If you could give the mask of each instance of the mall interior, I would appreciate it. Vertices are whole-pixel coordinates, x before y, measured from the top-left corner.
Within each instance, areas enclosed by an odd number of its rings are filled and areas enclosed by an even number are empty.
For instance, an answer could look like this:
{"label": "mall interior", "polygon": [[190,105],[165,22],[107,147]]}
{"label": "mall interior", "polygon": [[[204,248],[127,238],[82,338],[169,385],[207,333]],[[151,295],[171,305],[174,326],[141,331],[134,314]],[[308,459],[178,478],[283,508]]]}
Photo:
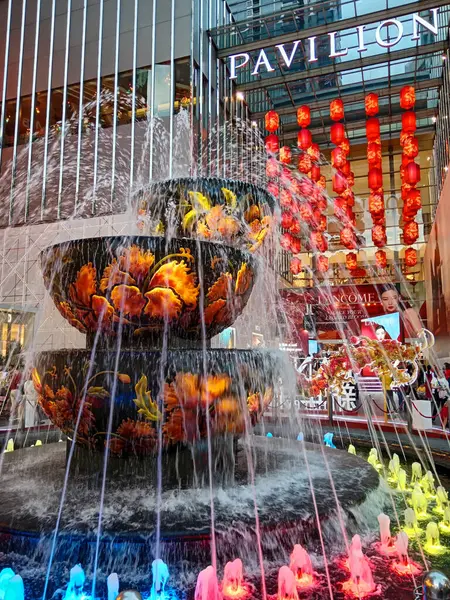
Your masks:
{"label": "mall interior", "polygon": [[450,445],[450,2],[439,0],[0,0],[0,600],[96,600],[217,600],[327,598],[450,598]]}

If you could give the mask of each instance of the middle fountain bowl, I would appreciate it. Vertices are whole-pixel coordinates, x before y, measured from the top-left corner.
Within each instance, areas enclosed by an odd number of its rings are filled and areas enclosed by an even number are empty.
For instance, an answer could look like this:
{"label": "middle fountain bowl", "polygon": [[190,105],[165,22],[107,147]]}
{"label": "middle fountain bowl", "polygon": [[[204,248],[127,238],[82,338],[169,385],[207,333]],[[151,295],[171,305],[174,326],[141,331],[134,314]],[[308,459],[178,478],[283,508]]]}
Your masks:
{"label": "middle fountain bowl", "polygon": [[161,348],[164,336],[168,336],[168,347],[180,347],[179,338],[199,341],[210,338],[230,326],[241,313],[249,299],[256,277],[256,258],[247,251],[215,243],[189,239],[166,239],[162,237],[132,236],[118,236],[76,240],[51,246],[42,252],[41,259],[45,285],[58,310],[69,323],[88,336],[88,346],[105,344],[114,345],[120,335],[122,347],[148,347]]}

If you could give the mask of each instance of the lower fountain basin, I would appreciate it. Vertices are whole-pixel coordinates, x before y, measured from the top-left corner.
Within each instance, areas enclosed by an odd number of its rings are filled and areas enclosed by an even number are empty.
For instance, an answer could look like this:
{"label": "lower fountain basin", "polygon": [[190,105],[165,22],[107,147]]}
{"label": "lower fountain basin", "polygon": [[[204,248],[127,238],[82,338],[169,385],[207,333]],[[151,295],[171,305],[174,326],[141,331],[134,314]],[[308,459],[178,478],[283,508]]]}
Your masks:
{"label": "lower fountain basin", "polygon": [[235,438],[255,424],[272,400],[280,372],[281,360],[276,352],[247,350],[136,351],[124,350],[120,352],[101,350],[94,353],[88,350],[63,350],[39,353],[36,358],[33,375],[39,403],[52,422],[79,445],[89,450],[102,451],[107,447],[112,456],[152,456],[158,452],[161,443],[164,451],[180,445],[196,445],[210,435],[211,439]]}

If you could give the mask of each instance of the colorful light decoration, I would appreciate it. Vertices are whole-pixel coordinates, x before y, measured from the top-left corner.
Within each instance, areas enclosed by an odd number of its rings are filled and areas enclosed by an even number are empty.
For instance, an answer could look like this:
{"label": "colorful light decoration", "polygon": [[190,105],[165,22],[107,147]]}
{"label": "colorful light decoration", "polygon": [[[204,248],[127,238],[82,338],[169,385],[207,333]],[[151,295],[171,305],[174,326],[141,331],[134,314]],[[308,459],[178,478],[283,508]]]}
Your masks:
{"label": "colorful light decoration", "polygon": [[417,256],[417,252],[413,247],[412,249],[411,247],[406,249],[405,254],[405,262],[406,266],[411,267],[413,267],[417,265],[417,260],[418,262]]}
{"label": "colorful light decoration", "polygon": [[402,109],[406,110],[410,110],[414,107],[416,99],[414,86],[404,86],[400,92],[400,105]]}
{"label": "colorful light decoration", "polygon": [[274,110],[269,110],[265,115],[265,129],[271,133],[275,132],[279,127],[280,123],[279,114]]}

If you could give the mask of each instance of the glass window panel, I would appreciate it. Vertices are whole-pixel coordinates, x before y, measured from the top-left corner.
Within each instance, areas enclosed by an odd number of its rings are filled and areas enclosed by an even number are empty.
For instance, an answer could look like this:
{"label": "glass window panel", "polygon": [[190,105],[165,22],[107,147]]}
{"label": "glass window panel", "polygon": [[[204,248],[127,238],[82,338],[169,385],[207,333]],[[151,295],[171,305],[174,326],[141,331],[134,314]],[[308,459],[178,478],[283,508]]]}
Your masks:
{"label": "glass window panel", "polygon": [[190,104],[191,98],[190,79],[191,77],[190,60],[187,58],[176,61],[175,66],[175,87],[174,110],[175,114],[179,112],[181,108],[187,108]]}

